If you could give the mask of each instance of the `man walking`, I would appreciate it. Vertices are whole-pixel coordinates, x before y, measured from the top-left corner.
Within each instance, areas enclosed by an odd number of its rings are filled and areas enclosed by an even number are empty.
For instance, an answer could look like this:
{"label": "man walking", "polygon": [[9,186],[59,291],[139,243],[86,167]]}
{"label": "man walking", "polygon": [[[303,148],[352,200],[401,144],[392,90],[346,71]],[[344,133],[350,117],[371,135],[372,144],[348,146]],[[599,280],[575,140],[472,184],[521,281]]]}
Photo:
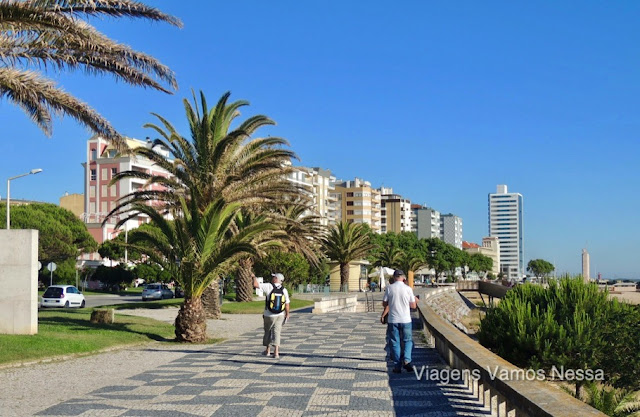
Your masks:
{"label": "man walking", "polygon": [[395,285],[390,285],[385,288],[385,293],[383,299],[383,304],[384,310],[381,317],[381,323],[387,315],[387,332],[391,347],[391,357],[394,363],[393,373],[400,373],[403,366],[407,371],[413,371],[413,365],[411,361],[412,349],[413,345],[412,338],[412,322],[410,313],[410,309],[416,309],[416,299],[410,286],[400,284],[407,279],[404,272],[400,270],[396,270],[393,275]]}
{"label": "man walking", "polygon": [[280,335],[282,326],[289,317],[289,307],[290,301],[288,291],[281,285],[285,277],[280,273],[275,273],[270,275],[272,276],[272,282],[260,284],[255,276],[253,286],[262,290],[266,296],[265,303],[265,309],[263,314],[264,328],[263,344],[265,347],[264,355],[271,356],[270,346],[274,345],[274,358],[279,359]]}

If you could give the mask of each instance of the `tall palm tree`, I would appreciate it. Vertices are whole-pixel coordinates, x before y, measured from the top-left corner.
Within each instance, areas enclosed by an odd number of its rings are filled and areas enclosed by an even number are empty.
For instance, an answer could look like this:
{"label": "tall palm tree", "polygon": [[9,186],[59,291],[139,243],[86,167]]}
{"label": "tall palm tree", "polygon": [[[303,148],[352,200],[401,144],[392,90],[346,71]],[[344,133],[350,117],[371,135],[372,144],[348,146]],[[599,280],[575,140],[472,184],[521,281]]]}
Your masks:
{"label": "tall palm tree", "polygon": [[117,228],[130,218],[142,214],[147,215],[159,230],[158,234],[147,229],[141,230],[135,234],[138,244],[144,242],[147,248],[146,253],[151,259],[173,274],[176,280],[184,288],[185,298],[175,321],[176,340],[199,343],[206,340],[206,321],[201,299],[203,291],[243,255],[256,252],[250,240],[254,235],[263,233],[265,228],[271,227],[266,223],[258,224],[245,228],[239,233],[229,236],[229,231],[240,209],[239,203],[228,203],[221,199],[214,200],[202,211],[193,203],[181,198],[182,211],[174,220],[166,220],[162,209],[137,202],[131,204],[128,217],[118,221]]}
{"label": "tall palm tree", "polygon": [[[123,171],[114,176],[112,184],[127,178],[137,178],[159,186],[153,189],[149,187],[136,191],[123,198],[111,213],[122,211],[131,199],[135,201],[155,201],[167,208],[180,209],[179,196],[193,200],[201,211],[215,198],[221,198],[228,202],[240,202],[244,209],[254,209],[278,203],[288,196],[296,196],[300,190],[285,177],[293,170],[289,162],[297,156],[285,147],[289,145],[285,139],[277,137],[251,138],[260,127],[276,124],[264,115],[252,116],[231,131],[231,123],[240,115],[239,108],[249,105],[247,101],[228,102],[231,92],[224,93],[214,108],[209,109],[204,94],[200,92],[200,104],[194,93],[193,105],[185,98],[183,102],[189,125],[191,138],[183,137],[168,120],[158,114],[152,113],[159,121],[161,125],[149,124],[144,125],[158,132],[161,138],[155,140],[150,148],[142,147],[129,151],[134,155],[148,158],[156,165],[169,172],[170,176],[164,177],[138,171]],[[162,150],[168,150],[172,157],[167,159]]]}
{"label": "tall palm tree", "polygon": [[96,16],[125,17],[165,22],[178,27],[183,26],[179,19],[136,1],[123,0],[0,0],[0,94],[23,109],[38,126],[50,137],[52,130],[52,114],[63,114],[71,117],[122,147],[124,142],[109,122],[89,106],[61,88],[32,68],[52,68],[60,70],[70,70],[81,69],[90,74],[110,74],[120,80],[133,85],[147,87],[170,93],[164,83],[175,89],[177,85],[173,72],[153,57],[134,50],[105,36],[83,19]]}
{"label": "tall palm tree", "polygon": [[[179,218],[184,210],[184,202],[192,209],[204,214],[212,202],[220,200],[227,204],[239,205],[244,213],[258,213],[265,207],[275,206],[286,198],[291,199],[298,194],[298,188],[285,177],[292,170],[290,161],[296,155],[284,147],[289,144],[284,139],[276,137],[256,138],[251,137],[260,127],[275,124],[272,120],[263,115],[252,116],[231,130],[231,123],[238,117],[240,108],[249,104],[245,101],[229,102],[230,93],[224,94],[213,108],[209,110],[204,94],[200,92],[200,103],[195,96],[193,105],[187,100],[183,100],[191,135],[190,139],[182,136],[167,119],[155,114],[161,125],[147,124],[162,137],[155,140],[151,148],[141,147],[130,151],[133,155],[147,158],[170,174],[166,177],[137,171],[124,171],[113,177],[112,184],[127,178],[143,179],[149,186],[124,196],[110,213],[109,217],[131,213],[133,202],[143,204],[151,202],[165,212]],[[230,227],[224,232],[230,235],[245,233],[233,232],[242,218],[236,215]],[[248,241],[252,246],[252,254],[257,253],[260,234],[256,234]],[[266,222],[259,221],[248,229],[261,228],[263,235],[274,226],[266,227]],[[210,282],[214,304],[217,299],[218,284],[216,278]],[[219,307],[213,304],[213,318],[220,317]],[[166,150],[170,153],[170,157],[165,156]]]}
{"label": "tall palm tree", "polygon": [[341,285],[343,288],[348,284],[349,278],[349,270],[348,266],[351,261],[364,258],[368,255],[371,250],[375,248],[375,245],[371,243],[370,236],[368,229],[364,224],[350,223],[343,221],[330,230],[328,234],[322,241],[322,246],[325,254],[329,259],[338,263],[340,270]]}

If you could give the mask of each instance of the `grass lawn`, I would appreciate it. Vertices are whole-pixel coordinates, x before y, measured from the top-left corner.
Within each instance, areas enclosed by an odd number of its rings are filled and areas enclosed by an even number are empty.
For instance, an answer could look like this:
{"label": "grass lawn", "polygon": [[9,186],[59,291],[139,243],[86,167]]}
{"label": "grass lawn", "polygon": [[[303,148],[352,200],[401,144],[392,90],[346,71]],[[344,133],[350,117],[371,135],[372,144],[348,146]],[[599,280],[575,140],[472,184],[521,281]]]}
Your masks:
{"label": "grass lawn", "polygon": [[93,324],[89,321],[91,309],[81,309],[72,311],[39,311],[39,330],[37,335],[0,335],[0,363],[37,360],[54,356],[92,352],[114,346],[135,344],[152,341],[171,341],[174,337],[174,329],[172,325],[162,322],[146,318],[121,315],[116,315],[115,323],[111,325],[99,324]]}
{"label": "grass lawn", "polygon": [[95,308],[112,308],[116,310],[131,309],[157,309],[171,307],[180,307],[184,300],[183,298],[175,298],[171,299],[157,300],[152,301],[127,303],[97,307]]}
{"label": "grass lawn", "polygon": [[[221,309],[222,313],[231,314],[261,314],[265,308],[265,301],[254,301],[252,302],[228,302],[222,304]],[[292,298],[290,304],[290,309],[295,309],[310,306],[314,304],[315,301],[295,299]]]}

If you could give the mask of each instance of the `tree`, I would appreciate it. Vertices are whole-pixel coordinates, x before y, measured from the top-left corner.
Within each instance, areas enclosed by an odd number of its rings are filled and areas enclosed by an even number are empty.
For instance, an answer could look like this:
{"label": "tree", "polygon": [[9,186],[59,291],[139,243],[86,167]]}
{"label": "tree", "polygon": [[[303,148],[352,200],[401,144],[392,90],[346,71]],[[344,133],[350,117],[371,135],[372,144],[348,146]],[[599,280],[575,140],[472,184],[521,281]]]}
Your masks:
{"label": "tree", "polygon": [[206,340],[206,321],[201,298],[204,291],[212,282],[217,283],[219,277],[226,273],[241,256],[255,253],[255,249],[251,243],[253,236],[272,226],[265,222],[246,228],[240,233],[229,236],[229,231],[240,209],[239,203],[228,203],[221,199],[213,201],[202,213],[194,203],[189,204],[182,198],[182,211],[171,221],[164,218],[162,210],[142,203],[131,203],[130,211],[148,216],[160,231],[159,235],[152,233],[148,230],[139,232],[136,236],[137,243],[144,241],[148,247],[148,255],[152,261],[162,266],[164,270],[170,271],[184,290],[185,298],[175,322],[176,340],[200,343]]}
{"label": "tree", "polygon": [[[280,251],[297,253],[303,256],[305,260],[307,273],[310,265],[319,266],[319,260],[317,254],[320,240],[327,230],[319,222],[319,217],[313,213],[311,206],[302,199],[294,201],[286,201],[274,207],[265,206],[259,213],[255,208],[253,213],[246,211],[235,221],[239,229],[254,221],[268,221],[274,225],[274,229],[256,237],[254,244],[259,249],[258,257],[262,256],[275,246]],[[239,265],[236,277],[236,301],[253,301],[253,266],[257,259],[244,258],[239,261]]]}
{"label": "tree", "polygon": [[[548,288],[530,284],[517,286],[508,293],[495,308],[489,310],[481,323],[478,334],[479,342],[516,365],[549,371],[552,367],[570,369],[602,369],[606,380],[617,388],[638,389],[640,385],[640,354],[637,349],[640,338],[640,311],[637,307],[608,299],[608,292],[600,292],[596,284],[587,284],[580,279],[563,278],[560,282],[552,281]],[[584,381],[575,379],[576,397],[581,397],[580,390]]]}
{"label": "tree", "polygon": [[[250,117],[231,131],[230,125],[239,114],[239,109],[249,103],[242,101],[228,103],[229,93],[224,94],[213,109],[208,108],[205,96],[201,92],[199,104],[194,94],[194,105],[183,100],[191,135],[190,139],[181,136],[169,121],[156,114],[161,126],[146,124],[162,137],[155,140],[151,148],[141,147],[132,151],[134,155],[147,158],[170,173],[166,178],[136,171],[123,171],[111,179],[113,183],[125,178],[138,178],[153,186],[133,192],[122,199],[109,216],[122,215],[116,227],[141,214],[147,214],[160,232],[140,231],[136,233],[136,244],[147,244],[150,258],[172,273],[185,290],[185,299],[176,320],[176,335],[178,340],[191,341],[204,341],[206,324],[202,300],[203,293],[208,285],[214,293],[212,311],[219,318],[218,279],[236,268],[235,263],[243,257],[257,255],[254,237],[276,227],[266,221],[260,221],[239,230],[235,226],[240,210],[257,210],[261,206],[274,206],[288,197],[292,200],[298,194],[298,188],[285,178],[291,170],[290,161],[296,155],[283,147],[288,144],[284,139],[275,137],[251,138],[260,126],[275,124],[268,117],[260,115]],[[160,149],[169,149],[170,157],[166,157]],[[174,221],[164,219],[164,214],[170,214]],[[147,201],[155,201],[154,207],[147,205]]]}
{"label": "tree", "polygon": [[112,240],[106,240],[99,246],[98,251],[99,255],[104,259],[110,259],[112,264],[114,260],[119,261],[124,258],[125,248]]}
{"label": "tree", "polygon": [[533,273],[537,277],[547,277],[555,269],[553,265],[549,262],[545,260],[541,259],[535,259],[529,261],[527,265],[527,271]]}
{"label": "tree", "polygon": [[108,121],[86,104],[56,85],[53,81],[32,70],[31,68],[53,68],[59,70],[72,70],[81,69],[90,74],[112,74],[116,79],[133,85],[147,87],[170,93],[161,83],[168,83],[174,90],[178,86],[171,70],[149,55],[136,51],[125,45],[114,41],[98,31],[87,22],[86,18],[96,16],[125,17],[165,22],[178,27],[183,26],[179,20],[156,9],[130,0],[34,0],[28,1],[2,0],[0,6],[0,94],[22,108],[39,127],[50,137],[52,130],[52,114],[62,114],[72,117],[95,132],[124,147],[124,141]]}
{"label": "tree", "polygon": [[435,273],[435,280],[437,281],[442,272],[452,270],[453,264],[449,252],[448,244],[438,238],[428,238],[430,239],[425,239],[428,252],[427,257],[427,262],[430,267],[434,269]]}
{"label": "tree", "polygon": [[291,289],[295,289],[297,285],[307,283],[309,270],[310,266],[305,257],[298,253],[285,252],[274,250],[258,260],[255,266],[256,274],[270,279],[270,273],[281,272],[286,278],[284,284]]}
{"label": "tree", "polygon": [[479,274],[484,274],[488,271],[492,270],[493,266],[493,259],[487,256],[483,255],[479,253],[475,253],[470,255],[468,260],[468,264],[470,271],[473,271]]}
{"label": "tree", "polygon": [[354,223],[350,223],[343,221],[330,230],[328,235],[323,239],[322,244],[324,253],[329,259],[338,263],[340,270],[341,285],[344,289],[348,284],[349,278],[349,270],[348,266],[351,261],[358,259],[366,258],[375,247],[370,241],[370,236],[363,224]]}
{"label": "tree", "polygon": [[[53,262],[60,264],[69,259],[75,260],[82,252],[94,252],[97,248],[97,243],[89,233],[85,224],[70,211],[49,203],[35,203],[26,205],[11,207],[11,224],[13,229],[35,229],[39,231],[38,258],[43,265]],[[6,204],[0,204],[0,216],[6,216]],[[5,228],[4,223],[0,227]]]}

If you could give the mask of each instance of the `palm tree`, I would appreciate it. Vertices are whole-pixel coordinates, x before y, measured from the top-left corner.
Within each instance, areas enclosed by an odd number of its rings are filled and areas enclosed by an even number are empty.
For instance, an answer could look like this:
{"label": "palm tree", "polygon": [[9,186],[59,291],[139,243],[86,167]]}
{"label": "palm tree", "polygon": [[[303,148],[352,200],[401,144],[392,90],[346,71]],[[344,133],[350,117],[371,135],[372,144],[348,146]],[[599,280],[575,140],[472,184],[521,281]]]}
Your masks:
{"label": "palm tree", "polygon": [[407,274],[407,283],[410,287],[414,288],[414,275],[415,271],[426,266],[427,263],[423,256],[417,254],[413,254],[409,252],[401,252],[397,265],[402,270]]}
{"label": "palm tree", "polygon": [[[237,223],[240,229],[253,222],[266,220],[276,226],[275,230],[269,231],[261,236],[256,237],[255,245],[261,249],[257,256],[262,256],[270,249],[277,248],[281,250],[302,254],[311,265],[318,266],[320,262],[317,255],[320,242],[322,238],[326,233],[326,228],[320,224],[318,216],[312,212],[312,206],[300,198],[294,201],[285,201],[281,204],[272,208],[267,208],[259,216],[248,213],[242,216]],[[237,272],[236,287],[236,301],[242,302],[253,300],[253,266],[256,258],[246,257],[240,260]]]}
{"label": "palm tree", "polygon": [[[148,124],[144,126],[156,131],[162,138],[155,140],[150,148],[142,147],[129,151],[134,155],[147,158],[171,175],[164,177],[138,171],[123,171],[113,177],[111,184],[127,178],[137,178],[160,187],[142,189],[125,196],[110,214],[114,214],[126,208],[129,201],[155,201],[169,209],[180,209],[179,196],[194,201],[201,211],[214,199],[221,198],[228,202],[237,202],[242,204],[243,209],[259,209],[268,205],[276,205],[289,196],[297,196],[299,189],[285,177],[294,169],[290,166],[291,159],[296,158],[295,153],[283,147],[290,145],[285,139],[277,137],[250,138],[260,127],[276,124],[264,115],[251,116],[230,132],[230,125],[240,114],[238,109],[249,104],[246,100],[228,103],[230,92],[224,94],[213,109],[209,109],[204,94],[200,92],[200,105],[194,93],[193,106],[187,99],[183,100],[191,135],[191,139],[181,136],[168,120],[157,114],[151,113],[160,121],[160,125]],[[163,150],[168,150],[172,158],[164,156]]]}
{"label": "palm tree", "polygon": [[123,147],[125,143],[110,123],[88,105],[57,86],[53,81],[29,68],[52,68],[60,70],[81,69],[90,74],[110,74],[120,80],[133,85],[147,87],[170,93],[163,83],[167,83],[173,89],[178,88],[173,72],[153,57],[134,50],[105,36],[81,18],[100,16],[137,18],[165,22],[178,27],[182,26],[181,20],[138,2],[126,0],[0,0],[0,96],[4,96],[23,109],[38,126],[50,137],[52,130],[52,114],[62,114],[72,117],[95,132],[111,140],[118,146]]}
{"label": "palm tree", "polygon": [[143,214],[149,217],[158,228],[159,232],[154,233],[152,229],[141,230],[135,234],[137,243],[145,242],[147,248],[146,253],[151,259],[173,274],[176,280],[184,288],[185,298],[175,321],[175,334],[178,341],[201,343],[206,340],[206,322],[201,297],[204,290],[222,274],[228,270],[242,255],[255,253],[255,249],[251,242],[254,235],[262,233],[270,226],[266,223],[256,224],[229,237],[229,231],[240,209],[239,203],[227,203],[221,199],[214,200],[202,211],[193,203],[181,198],[181,211],[173,221],[165,219],[162,209],[137,202],[131,204],[128,217],[120,220],[116,227],[120,226],[130,218]]}
{"label": "palm tree", "polygon": [[348,285],[349,277],[349,270],[348,265],[353,260],[365,258],[375,246],[370,240],[370,235],[367,228],[361,223],[355,223],[341,222],[329,231],[328,236],[322,240],[322,245],[326,256],[331,260],[339,263],[340,270],[341,286],[343,288]]}
{"label": "palm tree", "polygon": [[[261,127],[274,124],[273,120],[261,115],[250,117],[231,131],[230,125],[238,115],[241,107],[248,105],[246,101],[228,102],[230,93],[224,94],[213,109],[209,109],[204,94],[200,92],[200,104],[194,94],[194,105],[184,99],[184,104],[192,138],[182,137],[169,121],[159,115],[155,114],[161,125],[147,124],[162,137],[155,140],[151,148],[141,147],[130,151],[134,156],[145,157],[168,172],[169,176],[152,175],[145,172],[123,171],[112,178],[112,184],[127,178],[136,178],[144,180],[148,187],[131,193],[121,199],[109,217],[125,214],[132,218],[132,202],[143,204],[150,202],[178,219],[184,211],[184,201],[190,209],[203,213],[208,210],[212,202],[220,200],[227,204],[239,205],[244,213],[258,213],[266,207],[275,206],[287,198],[292,199],[298,192],[298,188],[285,177],[291,171],[290,160],[296,157],[294,153],[284,148],[288,143],[284,139],[275,137],[259,138],[250,137]],[[225,231],[230,237],[236,234],[243,235],[244,231],[237,232],[238,224],[243,219],[236,214],[230,227]],[[275,226],[266,227],[266,221],[260,221],[247,229],[260,228],[264,235]],[[251,235],[252,254],[257,253],[260,234]],[[217,302],[218,286],[217,279],[209,281],[214,296],[212,302]],[[219,305],[214,304],[211,310],[214,319],[220,316]],[[167,149],[172,157],[164,156]]]}

